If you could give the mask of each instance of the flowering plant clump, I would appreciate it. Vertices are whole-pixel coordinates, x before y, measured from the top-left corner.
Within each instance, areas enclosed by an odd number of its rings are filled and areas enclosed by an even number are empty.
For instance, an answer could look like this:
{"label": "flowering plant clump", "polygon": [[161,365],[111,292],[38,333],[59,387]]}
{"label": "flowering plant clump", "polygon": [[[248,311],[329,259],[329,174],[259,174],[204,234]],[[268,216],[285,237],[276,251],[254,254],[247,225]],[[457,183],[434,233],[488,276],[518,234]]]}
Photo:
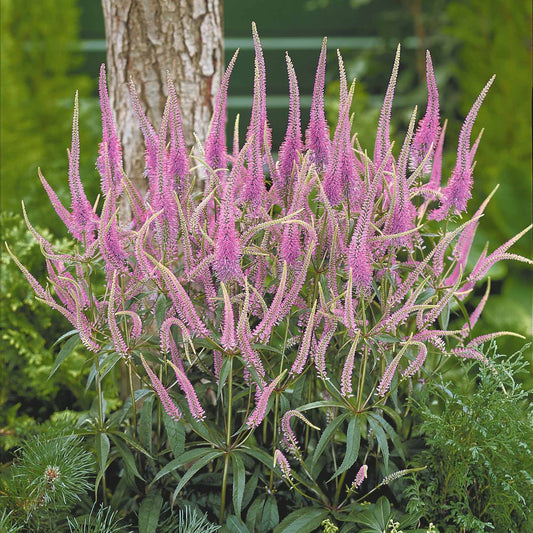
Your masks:
{"label": "flowering plant clump", "polygon": [[[73,325],[75,335],[94,356],[92,377],[98,389],[99,411],[85,422],[92,428],[104,492],[111,437],[127,467],[153,490],[170,491],[172,501],[194,501],[235,531],[236,523],[253,531],[290,531],[291,524],[311,530],[327,520],[355,521],[358,501],[408,472],[398,433],[402,420],[401,395],[443,355],[485,361],[481,344],[503,332],[472,338],[471,333],[488,298],[490,284],[478,305],[468,314],[463,304],[494,263],[505,259],[532,262],[507,250],[528,228],[492,252],[486,248],[470,270],[467,264],[473,239],[489,198],[467,219],[479,136],[472,144],[471,136],[476,115],[494,79],[483,88],[460,130],[456,163],[446,184],[441,183],[445,123],[441,127],[438,92],[429,52],[427,56],[428,99],[425,113],[418,123],[416,107],[401,145],[391,142],[389,128],[400,56],[398,48],[380,116],[374,150],[363,149],[352,132],[350,109],[355,84],[349,85],[339,53],[340,93],[338,122],[331,138],[323,107],[326,60],[326,39],[320,53],[308,127],[302,136],[297,76],[287,54],[290,101],[287,131],[275,162],[267,116],[265,66],[260,41],[254,26],[255,72],[251,121],[242,140],[237,122],[230,151],[225,136],[227,91],[236,53],[223,78],[208,136],[199,157],[186,153],[176,89],[168,79],[168,97],[159,128],[148,121],[132,81],[131,99],[144,139],[148,193],[143,196],[126,176],[102,67],[99,84],[103,132],[97,164],[103,196],[93,205],[86,197],[79,173],[78,104],[76,99],[69,161],[70,209],[66,208],[41,174],[40,178],[54,208],[74,238],[73,251],[65,254],[36,232],[26,215],[26,222],[40,244],[48,270],[48,286],[41,286],[15,258],[39,299],[65,316]],[[128,370],[131,401],[117,418],[106,421],[100,382],[120,360]],[[130,220],[118,220],[119,199],[126,199],[132,212]],[[145,453],[137,458],[143,469],[139,474],[127,445]],[[464,311],[452,324],[448,318],[459,309]],[[156,395],[162,408],[153,408]]]}

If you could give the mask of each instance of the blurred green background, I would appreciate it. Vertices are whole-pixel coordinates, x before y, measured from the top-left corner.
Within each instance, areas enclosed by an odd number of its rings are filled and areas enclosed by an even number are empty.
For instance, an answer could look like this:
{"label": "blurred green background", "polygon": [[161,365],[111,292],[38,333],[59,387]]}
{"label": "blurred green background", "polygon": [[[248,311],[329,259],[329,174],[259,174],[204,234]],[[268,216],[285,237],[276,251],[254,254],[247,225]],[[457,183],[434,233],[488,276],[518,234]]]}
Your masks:
{"label": "blurred green background", "polygon": [[[404,47],[393,115],[393,127],[402,134],[413,106],[418,103],[423,111],[426,99],[424,54],[427,47],[432,54],[441,100],[442,118],[448,118],[445,179],[454,161],[457,135],[463,119],[485,82],[495,73],[497,78],[481,110],[474,131],[475,137],[483,126],[485,133],[477,155],[474,196],[469,208],[472,213],[498,182],[501,187],[486,211],[476,243],[475,258],[488,240],[490,251],[532,222],[531,183],[531,3],[527,0],[296,0],[225,0],[226,59],[239,46],[242,50],[230,84],[229,127],[240,112],[242,132],[248,122],[253,76],[253,48],[249,32],[252,19],[257,23],[265,50],[269,115],[275,147],[279,145],[285,132],[288,98],[284,52],[288,49],[296,69],[302,96],[304,128],[322,36],[329,36],[328,76],[328,116],[332,126],[336,118],[335,100],[338,92],[335,48],[342,50],[349,78],[358,78],[354,107],[355,127],[362,145],[372,149],[378,115],[398,41]],[[81,173],[90,199],[95,199],[100,182],[94,165],[100,128],[97,95],[98,66],[105,61],[105,32],[100,1],[91,0],[1,0],[1,179],[2,241],[8,240],[38,278],[44,278],[39,248],[31,245],[20,216],[20,201],[24,200],[33,223],[61,239],[66,232],[51,208],[37,176],[37,166],[68,206],[66,149],[69,145],[74,92],[80,92]],[[26,404],[30,394],[47,396],[46,406],[28,413],[32,418],[43,419],[76,400],[76,383],[83,368],[59,371],[44,387],[37,365],[51,365],[58,350],[51,345],[68,328],[61,319],[29,298],[25,282],[2,251],[2,305],[0,349],[2,375],[26,373],[4,388],[0,401],[0,428],[6,425],[4,405]],[[493,294],[476,329],[477,334],[506,329],[532,337],[532,288],[531,271],[509,262],[491,270]],[[531,258],[532,242],[528,234],[512,250]],[[524,342],[509,338],[500,340],[500,352],[511,353]],[[483,294],[481,287],[472,304]]]}

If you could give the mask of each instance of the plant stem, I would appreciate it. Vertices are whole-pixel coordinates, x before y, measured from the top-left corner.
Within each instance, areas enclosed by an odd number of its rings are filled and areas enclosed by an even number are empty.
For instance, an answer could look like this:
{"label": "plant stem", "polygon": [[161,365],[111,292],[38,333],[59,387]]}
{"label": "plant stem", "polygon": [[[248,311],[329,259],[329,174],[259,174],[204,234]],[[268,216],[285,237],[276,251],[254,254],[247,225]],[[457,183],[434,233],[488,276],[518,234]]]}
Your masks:
{"label": "plant stem", "polygon": [[[103,395],[101,384],[99,368],[99,363],[98,354],[95,357],[96,380],[96,384],[98,403],[98,434],[103,433],[104,425]],[[102,469],[102,485],[103,501],[104,505],[107,505],[107,497],[106,493],[107,491],[105,473],[105,465],[100,465]]]}
{"label": "plant stem", "polygon": [[137,434],[137,424],[136,405],[134,392],[133,383],[131,363],[128,366],[128,374],[130,393],[131,400],[132,406],[132,415],[134,430],[133,438],[135,439]]}
{"label": "plant stem", "polygon": [[229,470],[231,451],[231,436],[232,414],[232,401],[233,361],[233,354],[230,354],[230,367],[228,375],[228,383],[227,404],[226,413],[227,411],[226,434],[226,450],[221,491],[221,505],[220,509],[219,522],[222,523],[224,518],[226,500],[227,486],[227,482]]}
{"label": "plant stem", "polygon": [[[279,407],[279,401],[280,393],[276,390],[275,395],[274,415],[272,444],[273,454],[274,454],[277,442],[278,415]],[[269,487],[269,491],[271,494],[273,487],[274,475],[274,471],[273,466],[270,471]]]}

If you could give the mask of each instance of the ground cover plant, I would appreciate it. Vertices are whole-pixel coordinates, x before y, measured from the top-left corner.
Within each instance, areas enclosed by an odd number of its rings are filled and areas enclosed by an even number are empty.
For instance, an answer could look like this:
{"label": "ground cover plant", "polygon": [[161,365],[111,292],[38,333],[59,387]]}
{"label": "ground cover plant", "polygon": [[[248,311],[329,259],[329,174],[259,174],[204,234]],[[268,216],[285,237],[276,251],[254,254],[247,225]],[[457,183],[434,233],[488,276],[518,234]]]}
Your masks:
{"label": "ground cover plant", "polygon": [[[487,249],[472,262],[470,249],[490,196],[469,218],[467,214],[479,137],[471,140],[475,117],[494,79],[489,80],[472,106],[459,135],[456,164],[445,184],[441,159],[446,128],[439,115],[439,96],[429,52],[426,57],[428,102],[420,120],[415,109],[402,143],[391,142],[389,130],[400,56],[398,48],[380,116],[373,151],[363,148],[352,134],[351,102],[354,93],[338,53],[340,88],[338,123],[331,137],[323,110],[326,40],[320,54],[308,127],[302,136],[297,76],[287,54],[290,106],[286,135],[275,162],[267,116],[265,66],[259,37],[254,26],[255,72],[251,120],[244,136],[237,121],[230,151],[225,138],[226,99],[236,53],[224,75],[208,137],[191,155],[185,152],[177,94],[169,75],[167,102],[159,125],[149,124],[132,80],[131,98],[145,142],[148,194],[143,197],[126,177],[102,67],[99,83],[103,136],[96,165],[101,177],[101,197],[88,201],[79,172],[78,102],[76,97],[69,162],[70,210],[65,207],[41,173],[40,178],[54,208],[72,236],[71,246],[60,250],[31,226],[31,209],[23,214],[45,257],[48,285],[40,284],[13,254],[14,259],[41,301],[61,313],[72,325],[55,365],[67,365],[70,352],[80,343],[85,347],[91,367],[87,386],[96,388],[95,404],[72,428],[95,453],[94,497],[122,514],[141,531],[182,531],[184,522],[219,522],[221,531],[404,531],[435,526],[419,522],[421,509],[406,514],[402,494],[406,477],[425,468],[408,464],[412,419],[406,399],[435,375],[449,357],[491,365],[482,345],[507,331],[475,337],[471,333],[490,294],[489,282],[481,299],[471,307],[467,300],[494,264],[502,260],[531,261],[508,250],[530,227],[499,247]],[[84,522],[118,530],[113,513],[79,495],[85,518],[60,517],[38,522],[40,528],[83,528]],[[11,496],[12,518],[33,523],[56,485],[44,484],[43,505],[31,494]],[[102,384],[121,368],[127,378],[129,398],[120,409],[108,410]],[[23,453],[13,470],[24,469]]]}

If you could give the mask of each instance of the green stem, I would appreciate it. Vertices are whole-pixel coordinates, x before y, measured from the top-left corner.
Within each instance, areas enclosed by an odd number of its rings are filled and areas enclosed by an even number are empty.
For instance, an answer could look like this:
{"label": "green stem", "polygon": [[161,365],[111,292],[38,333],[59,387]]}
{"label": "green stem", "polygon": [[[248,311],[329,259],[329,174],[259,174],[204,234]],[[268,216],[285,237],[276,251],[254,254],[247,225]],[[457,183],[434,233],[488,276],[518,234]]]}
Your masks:
{"label": "green stem", "polygon": [[345,479],[347,472],[348,471],[346,471],[341,474],[341,477],[337,485],[337,486],[335,494],[334,503],[335,509],[336,507],[337,509],[340,496],[340,494],[341,490],[344,485]]}
{"label": "green stem", "polygon": [[226,503],[227,483],[230,463],[231,449],[231,437],[232,415],[232,399],[233,393],[232,389],[233,373],[233,354],[230,354],[230,367],[228,375],[228,382],[227,405],[226,412],[227,412],[226,435],[226,452],[225,457],[221,493],[221,505],[220,509],[219,522],[223,524]]}
{"label": "green stem", "polygon": [[221,503],[219,519],[219,523],[222,524],[224,519],[225,506],[226,502],[227,485],[227,481],[229,469],[230,457],[230,453],[228,450],[225,455],[223,475],[221,493]]}
{"label": "green stem", "polygon": [[[98,356],[95,357],[96,381],[96,385],[98,401],[98,434],[103,432],[104,426],[103,394],[101,384],[99,368],[99,363]],[[103,469],[102,479],[102,483],[103,501],[104,505],[107,505],[107,492],[105,472],[105,465],[100,465]]]}
{"label": "green stem", "polygon": [[365,343],[364,349],[364,353],[363,358],[361,361],[361,365],[359,379],[357,395],[357,400],[356,404],[358,413],[362,407],[362,399],[364,387],[366,376],[367,363],[368,359],[368,347]]}
{"label": "green stem", "polygon": [[128,366],[128,374],[130,393],[131,400],[132,406],[132,415],[134,430],[133,437],[135,440],[137,433],[137,422],[136,405],[134,391],[132,373],[131,362]]}
{"label": "green stem", "polygon": [[[273,454],[275,453],[277,441],[278,420],[279,402],[280,393],[276,391],[274,410],[274,419],[272,444]],[[270,471],[269,488],[269,493],[271,493],[273,488],[274,476],[274,471],[273,466]]]}

